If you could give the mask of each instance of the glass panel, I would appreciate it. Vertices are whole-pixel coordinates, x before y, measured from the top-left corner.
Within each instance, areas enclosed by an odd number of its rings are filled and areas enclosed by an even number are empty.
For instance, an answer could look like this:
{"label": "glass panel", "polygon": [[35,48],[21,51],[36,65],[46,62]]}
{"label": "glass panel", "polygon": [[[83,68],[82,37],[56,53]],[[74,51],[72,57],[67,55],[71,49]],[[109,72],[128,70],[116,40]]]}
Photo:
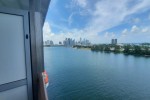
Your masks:
{"label": "glass panel", "polygon": [[18,16],[14,15],[4,14],[0,13],[0,85],[6,83],[22,79],[26,78],[25,60],[24,43],[23,23],[23,18],[22,16]]}
{"label": "glass panel", "polygon": [[25,86],[27,85],[23,86],[9,90],[5,91],[0,93],[0,100],[28,100],[27,97],[28,99],[27,92],[27,86]]}

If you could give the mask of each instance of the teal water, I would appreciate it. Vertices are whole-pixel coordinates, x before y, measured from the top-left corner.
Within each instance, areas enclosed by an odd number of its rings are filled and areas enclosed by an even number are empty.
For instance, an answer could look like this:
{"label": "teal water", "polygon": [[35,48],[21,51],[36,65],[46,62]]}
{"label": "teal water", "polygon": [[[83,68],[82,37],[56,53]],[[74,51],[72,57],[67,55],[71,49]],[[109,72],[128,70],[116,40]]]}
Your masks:
{"label": "teal water", "polygon": [[50,100],[150,100],[150,58],[142,57],[138,57],[129,55],[109,53],[97,52],[93,52],[89,50],[75,49],[71,48],[59,47],[45,47],[44,50],[45,68],[48,73],[50,82],[49,83],[49,87],[47,88],[49,99]]}

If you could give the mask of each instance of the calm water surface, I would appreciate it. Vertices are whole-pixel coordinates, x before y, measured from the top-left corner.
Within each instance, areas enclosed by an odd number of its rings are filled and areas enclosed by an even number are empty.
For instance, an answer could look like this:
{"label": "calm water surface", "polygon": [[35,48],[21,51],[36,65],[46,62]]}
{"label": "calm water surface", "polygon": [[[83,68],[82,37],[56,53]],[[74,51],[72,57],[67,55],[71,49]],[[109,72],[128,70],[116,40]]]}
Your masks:
{"label": "calm water surface", "polygon": [[47,88],[49,99],[50,100],[150,100],[150,58],[143,57],[127,56],[123,54],[106,53],[98,52],[93,52],[89,50],[85,50],[69,48],[61,47],[45,47],[44,50],[45,67],[49,75],[49,77],[50,83],[48,88]]}

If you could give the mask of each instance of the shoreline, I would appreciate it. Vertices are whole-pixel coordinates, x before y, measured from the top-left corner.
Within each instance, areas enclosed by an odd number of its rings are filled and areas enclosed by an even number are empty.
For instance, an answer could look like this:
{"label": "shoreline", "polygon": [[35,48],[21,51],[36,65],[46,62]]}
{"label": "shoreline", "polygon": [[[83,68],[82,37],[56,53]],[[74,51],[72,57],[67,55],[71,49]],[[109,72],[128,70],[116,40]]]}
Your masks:
{"label": "shoreline", "polygon": [[149,59],[150,55],[140,54],[133,54],[121,52],[107,51],[93,50],[92,49],[92,48],[78,47],[73,47],[73,48],[85,50],[90,50],[94,52],[100,52],[109,53],[120,54],[129,55],[143,57],[148,57]]}
{"label": "shoreline", "polygon": [[[110,53],[119,54],[130,55],[134,56],[145,57],[150,58],[150,55],[142,54],[134,54],[121,52],[107,51],[96,50],[92,50],[92,48],[88,47],[69,47],[71,48],[85,50],[89,50],[95,52],[99,52]],[[46,47],[65,47],[63,46],[43,46]]]}
{"label": "shoreline", "polygon": [[80,48],[74,47],[72,48],[78,49],[87,50],[91,50],[91,48]]}

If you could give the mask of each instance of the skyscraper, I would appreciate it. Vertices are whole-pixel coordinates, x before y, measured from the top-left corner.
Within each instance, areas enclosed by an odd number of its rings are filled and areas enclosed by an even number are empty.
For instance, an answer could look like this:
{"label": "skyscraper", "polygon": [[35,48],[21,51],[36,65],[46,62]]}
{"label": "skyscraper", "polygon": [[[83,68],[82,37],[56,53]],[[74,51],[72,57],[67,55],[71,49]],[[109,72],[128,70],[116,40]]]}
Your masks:
{"label": "skyscraper", "polygon": [[75,40],[73,40],[70,38],[66,38],[63,42],[64,46],[71,46],[75,45]]}
{"label": "skyscraper", "polygon": [[111,42],[111,44],[117,44],[117,39],[112,39]]}
{"label": "skyscraper", "polygon": [[115,44],[117,44],[117,39],[114,40]]}

